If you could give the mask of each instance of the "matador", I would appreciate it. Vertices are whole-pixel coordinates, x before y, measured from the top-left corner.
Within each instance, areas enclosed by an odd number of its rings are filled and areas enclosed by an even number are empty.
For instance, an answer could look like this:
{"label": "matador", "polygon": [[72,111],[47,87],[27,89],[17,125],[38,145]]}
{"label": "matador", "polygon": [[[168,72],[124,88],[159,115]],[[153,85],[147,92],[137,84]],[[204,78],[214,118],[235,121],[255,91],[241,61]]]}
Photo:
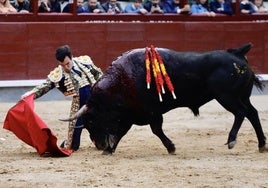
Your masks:
{"label": "matador", "polygon": [[[42,96],[51,90],[56,87],[60,91],[66,96],[71,96],[72,100],[70,114],[71,117],[84,105],[90,96],[92,86],[103,74],[100,68],[94,65],[94,64],[90,57],[86,55],[85,56],[73,57],[70,47],[68,45],[64,45],[59,47],[56,51],[55,55],[57,60],[59,64],[55,69],[50,72],[45,81],[41,84],[35,87],[30,91],[26,92],[21,98],[23,98],[31,94],[34,94],[34,100]],[[60,146],[67,149],[71,149],[75,151],[79,149],[80,143],[80,139],[82,131],[84,127],[82,118],[78,118],[73,120],[69,122],[68,133],[68,138]]]}

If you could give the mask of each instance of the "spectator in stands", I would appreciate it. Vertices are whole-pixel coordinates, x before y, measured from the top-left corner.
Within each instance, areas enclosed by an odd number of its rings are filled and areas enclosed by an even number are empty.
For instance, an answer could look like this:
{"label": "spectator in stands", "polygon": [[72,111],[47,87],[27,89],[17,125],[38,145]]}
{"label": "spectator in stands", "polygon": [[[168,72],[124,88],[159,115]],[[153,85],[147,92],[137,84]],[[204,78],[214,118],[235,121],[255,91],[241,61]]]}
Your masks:
{"label": "spectator in stands", "polygon": [[256,12],[256,10],[254,8],[254,4],[248,0],[242,0],[240,3],[240,10],[242,14],[251,14]]}
{"label": "spectator in stands", "polygon": [[[77,13],[81,13],[85,12],[85,8],[83,6],[83,2],[84,4],[83,0],[77,0]],[[64,7],[62,12],[66,12],[66,13],[70,12],[70,8],[71,4],[70,3],[68,4]]]}
{"label": "spectator in stands", "polygon": [[206,0],[197,0],[195,4],[192,5],[190,10],[193,16],[194,15],[206,15],[211,17],[215,17],[216,16],[215,12],[211,11],[210,10],[208,5],[208,1]]}
{"label": "spectator in stands", "polygon": [[51,10],[51,5],[49,0],[39,0],[38,5],[38,12],[43,13],[52,11]]}
{"label": "spectator in stands", "polygon": [[0,13],[16,13],[17,11],[11,4],[9,0],[0,0]]}
{"label": "spectator in stands", "polygon": [[123,12],[128,13],[137,13],[142,14],[146,14],[149,12],[143,7],[142,2],[142,0],[134,0],[134,2],[127,5],[126,4],[125,11]]}
{"label": "spectator in stands", "polygon": [[211,10],[217,14],[222,14],[231,15],[233,14],[233,10],[229,1],[227,0],[213,0],[210,4],[210,6]]}
{"label": "spectator in stands", "polygon": [[61,6],[59,0],[49,0],[50,2],[51,7],[51,11],[49,12],[56,12],[61,13]]}
{"label": "spectator in stands", "polygon": [[258,13],[268,13],[268,8],[264,6],[266,5],[263,4],[263,0],[253,0],[254,8],[257,14]]}
{"label": "spectator in stands", "polygon": [[181,9],[180,6],[181,8],[180,0],[166,0],[163,7],[164,13],[171,13],[184,14],[186,14],[184,13],[189,14],[190,10],[190,5],[188,4],[184,5]]}
{"label": "spectator in stands", "polygon": [[30,11],[30,4],[28,0],[14,0],[13,4],[12,2],[13,7],[18,11],[16,12],[25,13],[29,13]]}
{"label": "spectator in stands", "polygon": [[88,2],[85,2],[83,5],[84,8],[86,13],[105,13],[105,11],[102,6],[101,6],[97,0],[88,0]]}
{"label": "spectator in stands", "polygon": [[102,4],[102,6],[105,11],[106,12],[110,14],[115,14],[122,13],[123,11],[123,10],[120,3],[118,2],[116,1],[118,0],[108,0],[108,1]]}
{"label": "spectator in stands", "polygon": [[161,0],[149,0],[148,2],[143,5],[146,10],[150,13],[164,13],[163,8],[163,4],[159,1]]}

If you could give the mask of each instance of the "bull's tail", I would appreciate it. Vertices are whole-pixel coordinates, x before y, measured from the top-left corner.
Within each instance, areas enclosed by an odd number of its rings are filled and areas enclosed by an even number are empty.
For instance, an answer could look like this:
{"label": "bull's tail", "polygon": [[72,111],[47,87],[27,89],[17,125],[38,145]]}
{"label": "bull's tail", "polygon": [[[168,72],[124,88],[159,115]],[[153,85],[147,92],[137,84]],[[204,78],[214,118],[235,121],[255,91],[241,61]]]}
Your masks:
{"label": "bull's tail", "polygon": [[260,78],[261,77],[254,74],[253,77],[253,83],[259,91],[263,91],[263,90],[265,86],[261,81]]}

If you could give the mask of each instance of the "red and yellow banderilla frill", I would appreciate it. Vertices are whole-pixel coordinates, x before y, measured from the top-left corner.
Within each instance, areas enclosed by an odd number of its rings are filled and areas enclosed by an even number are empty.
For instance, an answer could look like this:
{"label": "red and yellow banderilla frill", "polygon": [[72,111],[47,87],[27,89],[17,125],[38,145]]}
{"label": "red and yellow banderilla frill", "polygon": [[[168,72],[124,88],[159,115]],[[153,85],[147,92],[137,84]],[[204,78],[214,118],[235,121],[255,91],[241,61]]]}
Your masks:
{"label": "red and yellow banderilla frill", "polygon": [[[151,65],[155,81],[156,85],[156,87],[159,97],[160,102],[162,102],[162,100],[161,89],[163,94],[165,93],[164,87],[164,83],[166,84],[169,90],[172,94],[173,98],[176,99],[176,96],[174,92],[174,88],[169,76],[167,72],[164,64],[162,59],[160,55],[155,49],[153,45],[150,46],[150,52],[146,46],[145,53],[146,73],[146,78],[147,88],[150,89],[151,78],[150,65]],[[163,78],[164,76],[164,80]]]}
{"label": "red and yellow banderilla frill", "polygon": [[147,89],[150,89],[151,79],[150,65],[149,52],[147,47],[146,46],[145,52],[145,56],[146,70],[146,77]]}

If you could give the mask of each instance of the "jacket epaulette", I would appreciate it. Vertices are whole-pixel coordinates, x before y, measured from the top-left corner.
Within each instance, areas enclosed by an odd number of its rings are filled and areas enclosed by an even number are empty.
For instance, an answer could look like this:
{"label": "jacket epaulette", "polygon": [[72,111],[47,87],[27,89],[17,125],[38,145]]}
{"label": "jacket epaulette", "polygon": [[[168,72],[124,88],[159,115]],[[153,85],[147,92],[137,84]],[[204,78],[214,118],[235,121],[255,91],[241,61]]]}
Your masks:
{"label": "jacket epaulette", "polygon": [[60,81],[61,80],[63,75],[63,71],[60,65],[57,67],[49,73],[48,77],[50,80],[50,81],[55,83]]}
{"label": "jacket epaulette", "polygon": [[90,65],[94,63],[93,62],[91,58],[87,55],[82,55],[84,56],[75,57],[72,59],[76,60],[81,63],[86,65]]}

